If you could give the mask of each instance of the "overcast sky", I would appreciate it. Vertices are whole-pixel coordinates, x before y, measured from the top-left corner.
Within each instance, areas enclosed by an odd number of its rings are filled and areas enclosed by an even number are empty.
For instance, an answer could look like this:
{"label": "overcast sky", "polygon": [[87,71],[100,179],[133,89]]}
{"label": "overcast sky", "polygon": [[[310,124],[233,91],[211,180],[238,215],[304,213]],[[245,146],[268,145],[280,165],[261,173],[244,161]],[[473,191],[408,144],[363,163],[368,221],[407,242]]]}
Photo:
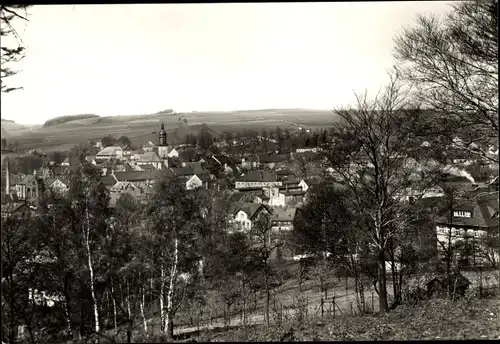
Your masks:
{"label": "overcast sky", "polygon": [[387,80],[387,72],[393,64],[393,37],[404,26],[412,25],[418,12],[442,14],[449,10],[449,2],[399,2],[216,4],[189,4],[36,6],[30,9],[30,22],[17,27],[28,49],[26,58],[16,66],[23,72],[7,80],[11,84],[24,86],[24,90],[2,95],[1,108],[2,119],[13,119],[19,123],[39,123],[56,116],[86,113],[94,113],[102,116],[151,113],[170,108],[177,111],[276,108],[302,108],[327,109],[353,103],[353,92],[362,92],[366,89],[373,95]]}

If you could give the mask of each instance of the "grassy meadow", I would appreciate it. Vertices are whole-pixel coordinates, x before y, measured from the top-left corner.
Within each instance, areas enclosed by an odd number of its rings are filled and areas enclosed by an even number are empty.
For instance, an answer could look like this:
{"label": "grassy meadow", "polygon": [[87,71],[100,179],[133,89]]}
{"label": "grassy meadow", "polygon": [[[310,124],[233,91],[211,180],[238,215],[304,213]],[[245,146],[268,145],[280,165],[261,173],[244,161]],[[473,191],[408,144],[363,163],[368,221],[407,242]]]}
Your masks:
{"label": "grassy meadow", "polygon": [[329,127],[334,120],[333,112],[326,110],[286,109],[271,109],[269,110],[252,110],[225,112],[212,111],[168,114],[162,113],[146,115],[113,116],[107,117],[80,119],[47,127],[42,125],[32,126],[26,126],[15,123],[2,121],[2,131],[8,141],[18,141],[24,150],[35,149],[42,149],[47,152],[58,150],[66,150],[77,144],[87,142],[92,139],[100,139],[105,136],[111,135],[117,138],[124,135],[130,138],[133,144],[139,145],[149,140],[156,140],[156,134],[152,133],[158,131],[161,121],[165,124],[168,134],[169,143],[174,144],[182,142],[186,134],[192,133],[196,134],[204,123],[216,132],[221,133],[225,131],[237,132],[247,129],[252,129],[260,131],[264,128],[268,130],[279,126],[283,129],[296,129],[300,127],[311,129]]}

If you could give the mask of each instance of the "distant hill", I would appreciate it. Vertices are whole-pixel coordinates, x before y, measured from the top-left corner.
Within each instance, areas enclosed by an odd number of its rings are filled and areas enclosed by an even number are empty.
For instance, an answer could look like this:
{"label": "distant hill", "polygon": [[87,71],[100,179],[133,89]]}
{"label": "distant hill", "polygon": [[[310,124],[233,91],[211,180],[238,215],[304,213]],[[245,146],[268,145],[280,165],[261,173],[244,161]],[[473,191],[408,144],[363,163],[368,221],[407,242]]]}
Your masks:
{"label": "distant hill", "polygon": [[77,120],[92,118],[99,118],[99,116],[94,114],[81,114],[79,115],[60,116],[48,120],[44,123],[43,127],[49,127],[58,124],[65,123]]}
{"label": "distant hill", "polygon": [[149,140],[156,141],[160,123],[163,122],[168,133],[168,144],[176,144],[184,141],[186,134],[197,134],[204,123],[212,130],[218,133],[222,133],[226,131],[235,133],[250,129],[258,131],[274,129],[278,126],[283,129],[294,129],[303,128],[318,129],[328,127],[335,121],[335,115],[329,110],[297,109],[262,109],[231,111],[221,111],[171,112],[167,109],[158,113],[135,115],[103,116],[91,115],[63,116],[54,118],[48,121],[43,125],[24,125],[2,122],[2,126],[9,135],[6,139],[18,141],[24,150],[35,149],[42,149],[47,152],[52,151],[64,151],[73,145],[86,143],[90,140],[101,139],[105,136],[111,135],[117,138],[123,135],[127,136],[136,145],[140,145]]}
{"label": "distant hill", "polygon": [[10,120],[4,119],[2,117],[1,122],[10,123],[15,123],[15,121],[14,120]]}

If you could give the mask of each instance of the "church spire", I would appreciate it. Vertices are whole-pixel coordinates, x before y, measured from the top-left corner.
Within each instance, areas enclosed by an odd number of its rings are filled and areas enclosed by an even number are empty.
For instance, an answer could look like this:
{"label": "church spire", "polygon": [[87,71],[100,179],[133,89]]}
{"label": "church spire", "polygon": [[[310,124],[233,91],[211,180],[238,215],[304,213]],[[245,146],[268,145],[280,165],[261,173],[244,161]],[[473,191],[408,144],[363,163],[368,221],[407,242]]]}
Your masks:
{"label": "church spire", "polygon": [[164,128],[164,124],[162,122],[161,124],[161,128],[159,134],[159,146],[166,146],[167,144],[167,136],[166,132]]}

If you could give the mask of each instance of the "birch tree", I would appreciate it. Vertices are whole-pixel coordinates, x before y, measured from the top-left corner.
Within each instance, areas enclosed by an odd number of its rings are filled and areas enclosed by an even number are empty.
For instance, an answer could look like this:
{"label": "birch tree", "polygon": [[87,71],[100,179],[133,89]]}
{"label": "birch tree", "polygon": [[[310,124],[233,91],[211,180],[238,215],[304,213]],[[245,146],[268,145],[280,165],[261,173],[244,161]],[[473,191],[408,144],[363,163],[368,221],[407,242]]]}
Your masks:
{"label": "birch tree", "polygon": [[68,194],[72,206],[75,222],[75,229],[79,227],[81,234],[73,233],[81,239],[81,252],[84,259],[88,274],[88,284],[90,292],[92,308],[93,331],[98,334],[101,328],[100,327],[99,305],[98,305],[95,287],[95,268],[93,260],[95,252],[102,244],[102,234],[105,233],[107,225],[106,220],[109,216],[109,197],[104,187],[99,181],[99,172],[94,168],[89,166],[85,166],[75,173],[72,180]]}
{"label": "birch tree", "polygon": [[155,192],[146,209],[147,225],[149,233],[149,250],[153,249],[155,262],[159,270],[159,290],[160,316],[162,324],[162,329],[169,337],[173,337],[174,316],[180,304],[183,300],[182,288],[178,289],[183,282],[179,280],[179,276],[184,273],[192,273],[196,268],[195,239],[196,235],[195,230],[199,227],[195,224],[200,220],[199,208],[195,200],[196,193],[185,190],[184,186],[174,180],[165,179],[159,182]]}

